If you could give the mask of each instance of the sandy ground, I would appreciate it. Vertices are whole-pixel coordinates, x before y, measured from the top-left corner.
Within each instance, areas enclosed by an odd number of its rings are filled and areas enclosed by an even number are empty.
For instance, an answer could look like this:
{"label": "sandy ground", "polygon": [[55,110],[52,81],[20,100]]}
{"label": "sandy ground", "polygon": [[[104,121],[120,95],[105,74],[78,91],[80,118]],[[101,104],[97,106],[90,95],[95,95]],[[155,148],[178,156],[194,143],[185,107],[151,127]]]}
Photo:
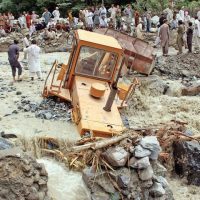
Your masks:
{"label": "sandy ground", "polygon": [[[80,138],[75,125],[70,122],[44,120],[36,118],[33,113],[27,112],[20,112],[13,115],[13,111],[17,110],[17,106],[21,99],[21,95],[16,95],[17,90],[18,91],[22,92],[22,95],[33,101],[38,102],[42,101],[41,93],[43,88],[44,81],[40,81],[36,80],[32,83],[29,79],[27,70],[23,70],[23,81],[10,86],[11,78],[11,70],[7,62],[7,53],[0,53],[0,87],[4,87],[9,88],[7,92],[3,91],[0,92],[0,131],[4,131],[6,133],[13,133],[20,136],[26,137],[28,141],[31,137],[44,135],[55,136],[59,138],[64,138],[65,140],[74,141]],[[145,83],[145,81],[132,97],[131,104],[128,114],[128,119],[131,127],[153,126],[158,123],[163,123],[173,119],[175,119],[188,122],[188,129],[195,133],[200,131],[200,97],[179,97],[179,89],[180,83],[177,81],[175,82],[159,79],[160,84],[155,80]],[[69,197],[71,191],[77,191],[77,181],[81,186],[79,197],[75,196],[71,196],[70,200],[87,200],[87,190],[82,182],[80,174],[70,172],[54,161],[46,159],[42,159],[39,161],[44,163],[50,176],[50,181],[49,185],[51,194],[53,195],[55,199],[66,200],[65,192]],[[173,191],[175,199],[190,200],[195,200],[200,199],[199,187],[187,186],[184,182],[177,178],[171,179],[170,177],[169,182]],[[43,74],[44,79],[56,58],[61,62],[67,63],[69,53],[52,53],[50,54],[42,54],[41,59]],[[166,83],[168,81],[173,91],[167,95],[162,95],[162,85]],[[62,176],[66,178],[61,179],[62,184],[67,186],[61,191],[60,185],[54,188],[55,180]],[[16,88],[16,90],[8,92],[10,87]],[[177,52],[171,51],[173,54]]]}

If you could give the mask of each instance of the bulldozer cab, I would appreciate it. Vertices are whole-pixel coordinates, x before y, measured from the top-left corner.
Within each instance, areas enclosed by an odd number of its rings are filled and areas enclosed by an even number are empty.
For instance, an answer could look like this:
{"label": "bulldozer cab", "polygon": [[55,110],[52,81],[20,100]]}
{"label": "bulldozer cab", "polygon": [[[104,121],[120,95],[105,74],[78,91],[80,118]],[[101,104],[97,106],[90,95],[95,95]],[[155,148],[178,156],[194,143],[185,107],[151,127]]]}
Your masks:
{"label": "bulldozer cab", "polygon": [[56,61],[50,71],[45,83],[43,94],[44,97],[52,96],[56,96],[64,100],[70,101],[72,105],[72,117],[78,128],[80,134],[82,135],[88,132],[92,133],[95,136],[111,137],[112,135],[119,134],[124,130],[124,126],[120,114],[118,110],[119,106],[118,102],[113,102],[111,111],[107,112],[103,109],[106,104],[112,89],[112,84],[116,81],[123,62],[123,49],[116,39],[110,36],[82,30],[76,30],[74,34],[71,53],[67,64],[63,64],[60,66]]}
{"label": "bulldozer cab", "polygon": [[[123,52],[121,47],[118,43],[114,38],[94,33],[82,30],[77,30],[74,34],[73,44],[72,47],[72,51],[68,63],[68,67],[66,75],[64,84],[66,88],[70,89],[72,86],[74,77],[77,76],[86,77],[94,79],[103,80],[107,82],[112,83],[113,80],[122,59]],[[67,70],[62,70],[65,71]]]}

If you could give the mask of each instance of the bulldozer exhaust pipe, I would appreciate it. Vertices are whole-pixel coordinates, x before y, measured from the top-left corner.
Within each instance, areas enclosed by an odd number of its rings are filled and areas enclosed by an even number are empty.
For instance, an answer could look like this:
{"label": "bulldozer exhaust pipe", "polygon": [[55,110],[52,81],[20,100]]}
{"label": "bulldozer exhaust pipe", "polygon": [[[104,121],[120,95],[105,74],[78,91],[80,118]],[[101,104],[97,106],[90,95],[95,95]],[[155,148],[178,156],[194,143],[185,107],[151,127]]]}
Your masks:
{"label": "bulldozer exhaust pipe", "polygon": [[116,87],[112,87],[112,88],[109,95],[108,99],[104,108],[103,109],[108,112],[112,111],[111,110],[111,108],[113,104],[115,97],[117,93],[117,88]]}
{"label": "bulldozer exhaust pipe", "polygon": [[115,81],[112,85],[112,86],[108,99],[104,108],[103,109],[108,112],[112,111],[111,110],[111,108],[114,102],[116,94],[117,94],[118,89],[117,87],[118,81],[120,77],[122,68],[124,64],[125,60],[124,57],[123,59],[120,66],[117,77]]}

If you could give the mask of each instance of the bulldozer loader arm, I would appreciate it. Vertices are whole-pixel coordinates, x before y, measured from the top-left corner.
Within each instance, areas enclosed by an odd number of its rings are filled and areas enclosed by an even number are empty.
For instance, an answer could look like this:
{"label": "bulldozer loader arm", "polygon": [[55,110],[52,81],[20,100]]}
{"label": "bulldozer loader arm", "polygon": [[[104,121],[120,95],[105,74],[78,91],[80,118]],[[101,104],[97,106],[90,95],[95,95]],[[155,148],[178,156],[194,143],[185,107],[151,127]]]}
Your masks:
{"label": "bulldozer loader arm", "polygon": [[46,79],[44,86],[43,93],[43,97],[57,96],[58,97],[63,100],[65,100],[71,102],[71,98],[70,93],[68,89],[63,88],[63,83],[66,72],[68,68],[68,65],[64,65],[63,63],[61,68],[58,67],[61,65],[59,65],[57,60],[55,60],[49,73]]}

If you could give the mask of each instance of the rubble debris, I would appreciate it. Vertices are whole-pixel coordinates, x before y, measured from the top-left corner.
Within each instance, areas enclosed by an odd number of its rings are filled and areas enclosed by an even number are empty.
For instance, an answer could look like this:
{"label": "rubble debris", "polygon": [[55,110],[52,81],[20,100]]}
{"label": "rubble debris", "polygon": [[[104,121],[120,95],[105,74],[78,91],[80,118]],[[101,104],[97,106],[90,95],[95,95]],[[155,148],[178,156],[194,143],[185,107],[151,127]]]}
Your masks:
{"label": "rubble debris", "polygon": [[117,167],[124,166],[126,163],[128,159],[129,155],[129,154],[124,148],[120,147],[112,147],[110,148],[106,151],[103,153],[102,154],[102,155],[108,163],[115,167]]}
{"label": "rubble debris", "polygon": [[49,120],[57,120],[70,121],[71,119],[70,105],[68,103],[64,102],[58,102],[54,99],[50,98],[42,100],[42,101],[43,102],[39,103],[34,102],[23,96],[22,95],[21,104],[18,105],[18,110],[20,110],[24,112],[31,112],[35,113],[35,117],[38,118]]}
{"label": "rubble debris", "polygon": [[178,175],[187,177],[188,184],[192,184],[195,185],[200,186],[200,146],[199,142],[195,141],[175,141],[173,145],[174,149],[173,156],[174,156],[175,166],[175,171]]}
{"label": "rubble debris", "polygon": [[129,166],[136,169],[145,169],[149,167],[150,166],[149,157],[144,157],[140,159],[135,159],[137,158],[133,157],[129,160],[128,165]]}
{"label": "rubble debris", "polygon": [[[62,41],[67,41],[69,34],[65,32],[61,33],[59,33],[55,39],[47,40],[42,39],[40,35],[41,34],[36,34],[32,35],[32,39],[34,39],[39,42],[38,43],[38,44],[42,49],[44,51],[47,53],[54,52],[60,52],[65,51],[67,50],[66,45],[70,51],[71,47],[71,45],[67,44],[64,42]],[[0,39],[0,52],[4,52],[8,50],[8,47],[12,44],[14,39],[16,39],[21,42],[24,36],[22,33],[11,32],[7,37],[1,38]],[[19,43],[19,46],[22,51],[23,49],[23,43]]]}
{"label": "rubble debris", "polygon": [[141,158],[151,155],[151,151],[142,147],[143,146],[139,145],[135,147],[137,148],[134,149],[134,154],[136,158]]}
{"label": "rubble debris", "polygon": [[7,140],[1,137],[0,138],[0,150],[9,149],[13,147],[13,144]]}
{"label": "rubble debris", "polygon": [[[164,178],[160,176],[155,176],[153,167],[149,161],[149,157],[147,156],[139,159],[134,157],[134,153],[131,153],[131,149],[128,142],[127,144],[127,138],[121,141],[119,146],[117,146],[117,143],[107,149],[102,148],[92,153],[94,158],[85,164],[87,165],[83,171],[83,179],[89,188],[91,192],[91,196],[95,199],[99,199],[103,196],[105,199],[109,199],[115,196],[115,199],[136,199],[138,198],[143,199],[144,195],[148,199],[156,197],[161,197],[164,199],[173,199],[173,196],[168,195],[169,186]],[[155,142],[154,136],[148,136],[146,140],[143,141],[145,147],[148,147],[148,149],[154,150],[157,146],[157,142]],[[141,144],[134,139],[132,142],[134,149],[138,148]],[[120,154],[120,159],[116,156],[112,156],[116,154]],[[127,160],[127,155],[132,157]],[[126,148],[130,149],[130,152],[124,151],[128,149]],[[144,141],[148,141],[148,144],[144,143]],[[129,134],[129,141],[131,138]],[[156,148],[160,150],[160,145],[159,148]],[[155,160],[154,162],[159,162]]]}
{"label": "rubble debris", "polygon": [[19,149],[15,148],[11,148],[10,145],[5,147],[5,145],[0,144],[0,149],[5,149],[0,151],[0,164],[1,168],[0,173],[0,183],[1,187],[0,192],[0,199],[9,200],[9,199],[22,200],[20,199],[29,200],[33,199],[36,200],[49,200],[47,193],[48,189],[47,187],[48,175],[43,165],[38,163],[32,158],[23,152]]}
{"label": "rubble debris", "polygon": [[175,79],[176,80],[180,78],[186,78],[193,79],[194,77],[199,78],[200,78],[200,72],[199,63],[200,55],[199,53],[197,54],[184,54],[180,55],[168,56],[164,61],[162,57],[159,58],[158,61],[155,66],[156,70],[160,71],[161,75],[163,75],[167,76],[171,79]]}
{"label": "rubble debris", "polygon": [[200,85],[197,86],[187,87],[186,87],[182,89],[182,95],[185,96],[192,96],[199,95],[200,93]]}
{"label": "rubble debris", "polygon": [[156,136],[148,136],[143,138],[142,138],[140,142],[140,144],[142,147],[151,151],[151,153],[149,157],[149,158],[153,160],[157,160],[158,158],[158,156],[161,150],[160,145],[158,141]]}

